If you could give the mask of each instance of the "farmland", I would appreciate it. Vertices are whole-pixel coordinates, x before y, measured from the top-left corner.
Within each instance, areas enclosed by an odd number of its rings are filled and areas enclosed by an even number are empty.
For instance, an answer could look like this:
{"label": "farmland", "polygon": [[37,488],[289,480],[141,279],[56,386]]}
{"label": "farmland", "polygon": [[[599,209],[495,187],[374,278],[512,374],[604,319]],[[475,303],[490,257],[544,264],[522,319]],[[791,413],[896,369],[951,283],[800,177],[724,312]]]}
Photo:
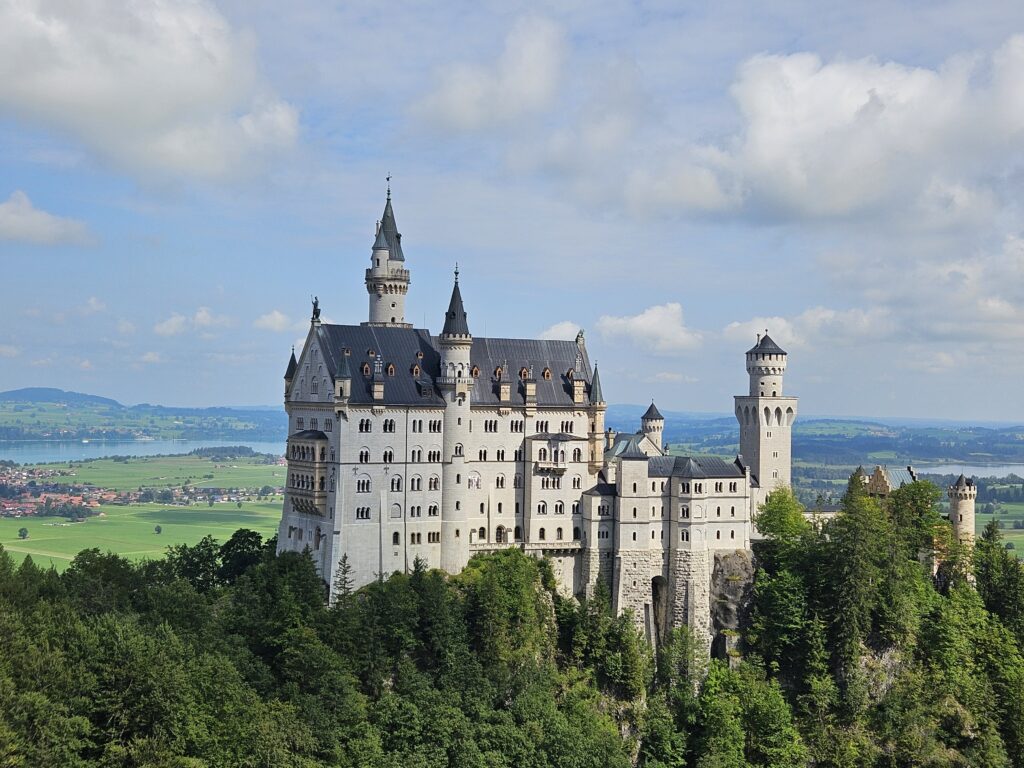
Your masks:
{"label": "farmland", "polygon": [[[241,509],[234,503],[180,507],[157,504],[143,504],[101,507],[102,514],[74,524],[63,518],[41,518],[0,519],[0,543],[17,563],[30,554],[37,565],[64,570],[80,550],[94,547],[136,560],[161,557],[169,544],[194,544],[208,534],[223,543],[239,528],[250,528],[267,537],[275,533],[280,514],[280,503],[241,502]],[[17,532],[23,527],[29,530],[29,538],[21,540]],[[162,528],[158,535],[155,530],[158,525]]]}

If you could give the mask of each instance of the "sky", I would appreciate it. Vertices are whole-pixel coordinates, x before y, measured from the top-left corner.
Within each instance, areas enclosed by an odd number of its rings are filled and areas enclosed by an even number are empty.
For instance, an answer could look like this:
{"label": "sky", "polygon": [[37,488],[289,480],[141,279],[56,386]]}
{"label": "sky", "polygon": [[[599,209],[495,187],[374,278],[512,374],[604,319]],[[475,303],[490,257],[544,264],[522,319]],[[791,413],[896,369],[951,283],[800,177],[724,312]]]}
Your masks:
{"label": "sky", "polygon": [[747,387],[742,355],[765,329],[790,353],[786,392],[800,397],[802,414],[1024,421],[1024,4],[1016,2],[618,2],[414,2],[210,0],[0,0],[0,389],[48,385],[138,402],[193,406],[280,404],[288,354],[306,335],[314,293],[328,322],[359,323],[368,315],[363,277],[390,173],[395,212],[411,277],[406,318],[418,327],[440,330],[456,262],[471,329],[476,335],[571,338],[582,328],[610,403],[656,403],[665,410],[728,412]]}

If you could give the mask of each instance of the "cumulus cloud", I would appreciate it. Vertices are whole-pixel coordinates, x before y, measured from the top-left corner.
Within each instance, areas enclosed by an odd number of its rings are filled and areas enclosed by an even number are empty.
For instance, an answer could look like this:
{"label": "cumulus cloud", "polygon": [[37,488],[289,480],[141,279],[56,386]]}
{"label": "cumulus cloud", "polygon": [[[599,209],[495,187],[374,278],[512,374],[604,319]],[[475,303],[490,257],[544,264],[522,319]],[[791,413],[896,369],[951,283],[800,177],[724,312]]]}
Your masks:
{"label": "cumulus cloud", "polygon": [[74,219],[61,217],[36,208],[26,194],[19,190],[13,192],[5,202],[0,203],[0,239],[44,245],[68,244],[83,245],[91,243],[93,239],[87,226],[82,222]]}
{"label": "cumulus cloud", "polygon": [[144,353],[140,359],[141,363],[150,364],[154,364],[161,363],[165,361],[164,357],[160,353],[151,351]]}
{"label": "cumulus cloud", "polygon": [[107,308],[106,303],[94,296],[92,296],[87,300],[85,304],[81,309],[81,313],[84,315],[89,315],[104,312]]}
{"label": "cumulus cloud", "polygon": [[700,346],[703,336],[697,331],[687,328],[684,322],[682,308],[679,303],[672,302],[662,305],[651,306],[636,315],[619,317],[607,315],[600,317],[597,324],[598,329],[603,336],[610,339],[625,339],[645,349],[661,354],[670,354],[690,350]]}
{"label": "cumulus cloud", "polygon": [[93,370],[94,366],[92,362],[88,359],[84,359],[79,362],[78,366],[81,370],[86,371]]}
{"label": "cumulus cloud", "polygon": [[295,329],[296,323],[289,318],[283,313],[275,309],[255,319],[253,324],[255,328],[277,332],[284,332]]}
{"label": "cumulus cloud", "polygon": [[450,66],[440,72],[437,87],[417,104],[414,110],[419,117],[444,129],[469,132],[510,124],[549,107],[555,101],[565,54],[564,37],[559,27],[548,19],[531,16],[519,19],[508,33],[502,53],[494,63],[489,65],[462,63]]}
{"label": "cumulus cloud", "polygon": [[118,332],[123,335],[132,335],[135,331],[135,325],[131,321],[124,319],[118,320],[117,328]]}
{"label": "cumulus cloud", "polygon": [[207,0],[142,0],[130,3],[114,0],[93,0],[87,3],[52,3],[39,0],[0,4],[0,107],[26,121],[48,125],[70,135],[115,164],[137,171],[216,179],[248,169],[256,157],[293,145],[299,129],[296,108],[274,95],[260,82],[252,38],[234,30],[226,19]]}
{"label": "cumulus cloud", "polygon": [[912,211],[914,225],[947,226],[960,220],[981,221],[994,207],[993,181],[1005,171],[1006,158],[1019,148],[1019,136],[1024,127],[1024,99],[1019,84],[1024,75],[1024,36],[1013,36],[988,56],[954,56],[934,69],[869,58],[826,61],[811,53],[755,56],[741,65],[730,91],[742,118],[741,130],[719,143],[678,149],[649,168],[637,167],[626,186],[633,201],[699,211],[745,209],[767,216],[825,218],[864,213],[905,215]]}
{"label": "cumulus cloud", "polygon": [[0,344],[0,357],[11,358],[18,356],[20,353],[20,349],[12,345]]}
{"label": "cumulus cloud", "polygon": [[580,324],[567,320],[556,323],[539,333],[538,338],[544,340],[574,340],[581,329]]}
{"label": "cumulus cloud", "polygon": [[824,338],[832,343],[861,343],[887,336],[897,328],[888,310],[878,307],[867,310],[860,309],[838,310],[817,306],[808,309],[793,317],[757,317],[744,321],[731,322],[723,330],[723,335],[726,339],[742,342],[749,341],[752,347],[758,335],[767,331],[772,338],[784,348],[808,346]]}
{"label": "cumulus cloud", "polygon": [[192,317],[188,317],[180,313],[176,312],[166,319],[154,325],[154,332],[162,336],[172,336],[181,334],[189,330],[193,330],[201,332],[208,336],[211,329],[227,326],[231,324],[231,317],[215,314],[206,306],[198,308]]}

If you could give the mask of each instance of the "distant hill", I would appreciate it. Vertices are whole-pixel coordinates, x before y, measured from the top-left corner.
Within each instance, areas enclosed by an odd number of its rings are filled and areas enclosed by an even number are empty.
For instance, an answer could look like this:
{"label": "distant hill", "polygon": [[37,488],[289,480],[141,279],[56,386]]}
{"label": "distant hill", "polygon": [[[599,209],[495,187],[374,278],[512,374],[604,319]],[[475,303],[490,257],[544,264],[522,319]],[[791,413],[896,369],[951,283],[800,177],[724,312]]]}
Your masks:
{"label": "distant hill", "polygon": [[73,405],[94,405],[120,409],[126,408],[116,400],[89,394],[67,391],[55,388],[37,387],[30,387],[0,392],[0,402],[17,402],[50,403]]}

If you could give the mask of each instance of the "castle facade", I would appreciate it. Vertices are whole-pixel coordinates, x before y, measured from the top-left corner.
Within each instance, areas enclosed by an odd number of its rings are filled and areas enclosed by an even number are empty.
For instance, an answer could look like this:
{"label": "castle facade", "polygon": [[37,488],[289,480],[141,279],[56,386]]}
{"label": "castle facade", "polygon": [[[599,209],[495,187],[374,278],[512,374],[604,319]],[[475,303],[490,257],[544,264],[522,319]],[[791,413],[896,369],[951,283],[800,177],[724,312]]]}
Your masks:
{"label": "castle facade", "polygon": [[791,432],[798,401],[782,392],[787,355],[766,333],[746,354],[749,390],[734,399],[742,453],[734,460],[669,455],[663,443],[664,419],[652,403],[635,433],[618,434],[605,427],[606,402],[596,366],[592,368],[582,330],[574,341],[486,338],[472,335],[456,272],[450,301],[439,336],[405,322],[404,302],[411,282],[389,193],[364,276],[369,298],[368,320],[355,326],[322,323],[317,302],[303,350],[287,364],[284,398],[289,420],[287,484],[278,538],[278,550],[308,550],[328,584],[345,555],[356,587],[396,571],[410,570],[416,557],[451,574],[461,571],[473,554],[512,547],[549,559],[563,592],[593,596],[600,579],[608,586],[615,611],[630,610],[652,643],[669,627],[688,623],[698,638],[711,642],[711,578],[715,554],[749,549],[757,506],[772,488],[790,483]]}

